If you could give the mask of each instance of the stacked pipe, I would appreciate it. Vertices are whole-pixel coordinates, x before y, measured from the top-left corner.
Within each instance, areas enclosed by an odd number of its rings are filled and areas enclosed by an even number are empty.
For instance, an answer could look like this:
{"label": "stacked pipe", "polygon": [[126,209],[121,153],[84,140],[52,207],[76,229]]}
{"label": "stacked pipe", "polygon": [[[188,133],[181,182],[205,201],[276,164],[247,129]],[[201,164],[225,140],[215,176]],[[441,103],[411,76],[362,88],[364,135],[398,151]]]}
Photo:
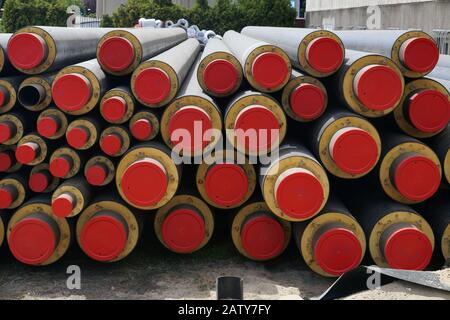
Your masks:
{"label": "stacked pipe", "polygon": [[[321,276],[336,277],[367,261],[383,267],[418,270],[427,269],[436,243],[440,259],[449,257],[448,186],[450,179],[450,83],[438,74],[439,68],[448,68],[447,59],[439,56],[436,45],[429,35],[418,31],[338,31],[248,26],[240,32],[228,31],[221,37],[210,38],[203,48],[197,39],[188,39],[184,29],[73,29],[50,27],[28,27],[0,37],[0,211],[0,244],[7,244],[17,261],[32,265],[47,265],[60,259],[71,245],[78,245],[89,258],[104,262],[116,262],[131,255],[144,232],[155,234],[162,247],[180,255],[200,251],[220,229],[215,225],[220,216],[226,217],[231,242],[245,258],[264,262],[282,255],[293,240],[306,265]],[[154,229],[143,229],[149,219]]]}

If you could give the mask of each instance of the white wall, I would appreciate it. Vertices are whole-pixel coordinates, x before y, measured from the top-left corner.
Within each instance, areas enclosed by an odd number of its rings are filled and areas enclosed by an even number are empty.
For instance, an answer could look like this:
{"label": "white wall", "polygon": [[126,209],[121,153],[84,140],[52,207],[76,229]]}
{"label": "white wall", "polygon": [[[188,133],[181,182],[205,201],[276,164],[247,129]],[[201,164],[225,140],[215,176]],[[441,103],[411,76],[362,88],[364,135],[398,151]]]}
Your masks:
{"label": "white wall", "polygon": [[306,5],[306,12],[319,11],[332,10],[341,9],[362,7],[378,5],[387,5],[408,3],[421,2],[431,2],[437,0],[307,0]]}

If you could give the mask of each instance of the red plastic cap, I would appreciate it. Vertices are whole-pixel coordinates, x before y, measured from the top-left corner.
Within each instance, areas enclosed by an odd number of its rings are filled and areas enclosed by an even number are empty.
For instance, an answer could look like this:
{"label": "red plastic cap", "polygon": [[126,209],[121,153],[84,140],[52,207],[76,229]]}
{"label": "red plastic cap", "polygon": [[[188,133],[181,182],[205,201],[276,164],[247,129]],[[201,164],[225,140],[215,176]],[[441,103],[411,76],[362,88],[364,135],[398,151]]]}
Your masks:
{"label": "red plastic cap", "polygon": [[274,112],[263,106],[250,106],[243,109],[238,115],[235,122],[234,128],[238,144],[245,147],[245,149],[251,152],[270,150],[272,146],[278,138],[280,126]]}
{"label": "red plastic cap", "polygon": [[[211,142],[207,140],[206,133],[207,131],[212,129],[212,122],[211,118],[207,112],[200,108],[195,106],[186,106],[177,111],[171,118],[169,122],[168,131],[169,136],[173,145],[177,145],[177,147],[190,153],[202,150]],[[186,136],[187,132],[190,135]]]}
{"label": "red plastic cap", "polygon": [[424,90],[410,97],[408,110],[411,123],[418,129],[423,132],[430,133],[440,132],[442,130],[447,126],[450,118],[450,106],[449,97],[436,90]]}
{"label": "red plastic cap", "polygon": [[441,178],[439,167],[430,159],[424,156],[418,155],[413,155],[404,159],[396,166],[395,170],[394,179],[396,187],[401,194],[406,198],[413,201],[423,201],[433,196],[440,186]]}
{"label": "red plastic cap", "polygon": [[9,170],[13,165],[14,160],[10,152],[0,152],[0,172],[5,172]]}
{"label": "red plastic cap", "polygon": [[143,70],[137,75],[134,85],[136,94],[139,99],[145,103],[150,104],[158,104],[164,101],[169,96],[171,87],[171,81],[169,77],[166,72],[158,68],[148,68]]}
{"label": "red plastic cap", "polygon": [[31,142],[29,142],[18,146],[16,149],[15,154],[17,161],[23,164],[29,164],[35,160],[38,155],[39,149],[39,145],[35,143]]}
{"label": "red plastic cap", "polygon": [[314,256],[317,263],[326,273],[334,276],[338,276],[357,267],[360,263],[363,254],[361,244],[353,232],[344,228],[333,228],[320,236],[316,242],[314,248]]}
{"label": "red plastic cap", "polygon": [[178,209],[170,213],[165,219],[162,226],[162,238],[166,246],[170,248],[173,251],[180,253],[189,253],[194,251],[201,245],[205,238],[205,224],[203,219],[199,213],[193,210],[187,209]]}
{"label": "red plastic cap", "polygon": [[52,201],[52,205],[51,205],[53,213],[58,217],[63,218],[70,216],[75,206],[75,200],[71,195],[67,193],[63,193]]}
{"label": "red plastic cap", "polygon": [[90,134],[88,130],[85,128],[81,126],[77,127],[75,127],[68,131],[67,130],[66,137],[67,141],[70,146],[76,149],[79,149],[84,147],[87,143],[89,139]]}
{"label": "red plastic cap", "polygon": [[46,174],[39,172],[30,175],[29,179],[28,184],[30,188],[33,192],[40,193],[44,192],[48,187],[50,183],[49,178]]}
{"label": "red plastic cap", "polygon": [[105,136],[101,138],[100,145],[102,151],[108,155],[113,156],[117,155],[121,150],[123,142],[121,137],[117,134],[112,133]]}
{"label": "red plastic cap", "polygon": [[156,204],[163,198],[167,191],[168,183],[168,179],[166,171],[162,164],[156,160],[149,158],[144,159],[136,162],[128,167],[125,171],[122,178],[121,189],[123,194],[128,201],[135,205],[142,207],[148,207]]}
{"label": "red plastic cap", "polygon": [[380,151],[374,138],[367,131],[354,127],[347,127],[335,133],[331,140],[329,149],[332,158],[339,169],[349,174],[363,174],[369,172],[376,164]]}
{"label": "red plastic cap", "polygon": [[289,70],[289,66],[284,59],[280,55],[275,53],[268,52],[260,54],[254,61],[252,68],[252,75],[255,81],[260,85],[265,88],[269,89],[273,89],[281,85],[290,77]]}
{"label": "red plastic cap", "polygon": [[46,57],[47,53],[47,46],[43,38],[36,34],[30,33],[19,33],[11,37],[9,41],[7,50],[8,52],[8,57],[11,63],[16,67],[20,69],[28,70],[32,69],[41,65]]}
{"label": "red plastic cap", "polygon": [[80,234],[80,243],[85,253],[93,259],[100,261],[110,261],[116,259],[125,249],[127,242],[127,231],[123,223],[118,219],[113,216],[107,215],[99,215],[101,216],[96,216],[90,219],[83,227]]}
{"label": "red plastic cap", "polygon": [[99,49],[98,56],[99,60],[103,66],[105,68],[110,71],[117,72],[122,71],[126,69],[132,64],[135,57],[135,51],[133,46],[131,42],[125,38],[121,37],[114,36],[109,38],[102,43]]}
{"label": "red plastic cap", "polygon": [[312,84],[304,83],[299,86],[291,93],[290,98],[290,107],[294,114],[300,118],[307,121],[313,120],[318,118],[324,111],[326,107],[326,97],[325,93],[321,88],[317,86]]}
{"label": "red plastic cap", "polygon": [[119,121],[124,118],[125,115],[127,111],[127,104],[125,100],[121,97],[117,96],[118,97],[112,97],[105,100],[101,106],[101,111],[102,115],[107,121],[112,122]]}
{"label": "red plastic cap", "polygon": [[2,86],[0,86],[0,107],[3,107],[9,100],[9,94],[7,90]]}
{"label": "red plastic cap", "polygon": [[212,202],[221,206],[233,206],[237,205],[243,201],[248,191],[249,185],[248,178],[243,168],[236,164],[216,164],[207,171],[205,182],[205,190],[208,197]]}
{"label": "red plastic cap", "polygon": [[5,209],[9,208],[14,201],[14,198],[11,192],[6,188],[0,188],[0,209]]}
{"label": "red plastic cap", "polygon": [[131,128],[131,132],[134,138],[138,140],[145,140],[149,139],[153,132],[153,127],[150,121],[146,119],[139,119],[132,124]]}
{"label": "red plastic cap", "polygon": [[12,123],[8,122],[3,122],[1,123],[0,124],[0,143],[3,143],[11,139],[13,135],[13,132]]}
{"label": "red plastic cap", "polygon": [[390,109],[396,106],[402,97],[403,91],[403,86],[401,77],[394,69],[387,66],[379,65],[369,65],[360,70],[357,74],[354,80],[354,89],[357,96],[361,103],[368,109],[376,111],[381,111]]}
{"label": "red plastic cap", "polygon": [[422,37],[418,37],[407,40],[402,46],[400,52],[400,57],[404,65],[409,69],[413,71],[421,73],[425,73],[429,72],[433,70],[437,64],[439,59],[439,50],[436,43],[432,40],[427,38]]}
{"label": "red plastic cap", "polygon": [[57,157],[59,158],[54,158],[50,163],[49,168],[51,173],[54,177],[63,178],[67,176],[69,174],[72,167],[71,161],[68,158],[64,157]]}
{"label": "red plastic cap", "polygon": [[108,173],[102,165],[93,165],[87,169],[85,175],[87,180],[89,184],[96,186],[100,186],[105,182]]}
{"label": "red plastic cap", "polygon": [[238,72],[232,63],[227,60],[222,59],[218,59],[211,62],[207,65],[204,71],[203,77],[206,88],[211,92],[217,94],[229,94],[237,87],[239,75]]}
{"label": "red plastic cap", "polygon": [[26,264],[33,265],[38,265],[48,260],[53,254],[57,244],[57,237],[51,226],[46,222],[40,219],[31,217],[29,218],[25,218],[16,224],[12,229],[8,239],[9,248],[16,259]]}
{"label": "red plastic cap", "polygon": [[422,270],[427,267],[432,257],[433,249],[430,239],[422,232],[416,228],[410,227],[412,228],[403,228],[390,235],[385,244],[384,253],[386,260],[391,268],[410,270]]}
{"label": "red plastic cap", "polygon": [[54,102],[60,109],[64,111],[69,112],[77,111],[85,107],[91,98],[92,94],[92,90],[91,85],[88,79],[83,75],[75,73],[63,75],[54,81],[52,88],[52,93]]}
{"label": "red plastic cap", "polygon": [[339,42],[332,38],[326,37],[319,37],[310,42],[307,48],[306,54],[306,58],[311,67],[317,71],[321,73],[331,73],[337,71],[341,66],[343,62],[344,58],[344,51]]}
{"label": "red plastic cap", "polygon": [[285,246],[286,236],[283,228],[276,219],[266,216],[257,216],[259,217],[250,218],[244,225],[241,232],[241,240],[242,246],[245,251],[251,258],[259,260],[268,260],[274,258],[280,254],[281,254]]}
{"label": "red plastic cap", "polygon": [[59,129],[59,125],[57,120],[53,117],[49,116],[47,116],[40,118],[37,122],[37,130],[40,135],[46,138],[51,138],[55,136]]}
{"label": "red plastic cap", "polygon": [[316,214],[320,209],[324,200],[324,190],[319,180],[308,170],[300,168],[294,168],[286,171],[278,177],[275,187],[275,194],[278,206],[285,214],[294,219],[301,219],[301,220],[309,218]]}

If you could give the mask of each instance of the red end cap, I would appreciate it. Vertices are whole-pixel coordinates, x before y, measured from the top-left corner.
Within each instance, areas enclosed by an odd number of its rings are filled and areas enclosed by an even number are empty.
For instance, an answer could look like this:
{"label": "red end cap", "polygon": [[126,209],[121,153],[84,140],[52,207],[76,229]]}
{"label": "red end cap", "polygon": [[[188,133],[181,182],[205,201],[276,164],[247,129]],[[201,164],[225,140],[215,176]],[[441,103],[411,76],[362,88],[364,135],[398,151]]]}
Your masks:
{"label": "red end cap", "polygon": [[[238,144],[245,147],[245,149],[253,152],[266,150],[270,150],[274,142],[278,139],[280,126],[274,113],[264,106],[249,106],[241,111],[238,115],[235,122],[234,128]],[[255,136],[258,141],[253,141]]]}
{"label": "red end cap", "polygon": [[77,149],[83,148],[87,143],[89,139],[90,134],[88,130],[87,130],[83,127],[74,127],[66,133],[66,138],[69,145],[74,148]]}
{"label": "red end cap", "polygon": [[118,135],[113,133],[107,135],[103,137],[102,138],[100,142],[100,146],[103,152],[107,154],[107,155],[114,156],[121,152],[122,144],[122,138]]}
{"label": "red end cap", "polygon": [[131,128],[131,132],[134,138],[138,140],[147,140],[152,135],[153,131],[153,127],[150,121],[146,119],[139,119],[132,124]]}
{"label": "red end cap", "polygon": [[[168,129],[169,136],[173,145],[177,145],[177,147],[187,151],[189,153],[202,150],[211,142],[206,139],[206,132],[212,128],[212,122],[211,118],[207,112],[200,108],[195,106],[186,106],[177,111],[170,119]],[[186,130],[190,134],[186,137]]]}
{"label": "red end cap", "polygon": [[69,194],[62,194],[56,198],[52,201],[52,205],[51,205],[53,213],[58,217],[63,218],[70,216],[75,206],[75,201],[73,197]]}
{"label": "red end cap", "polygon": [[131,42],[125,38],[121,37],[114,36],[109,38],[101,44],[98,53],[98,58],[101,63],[103,67],[110,71],[114,72],[118,72],[122,71],[126,69],[132,64],[135,57],[135,51],[133,46]]}
{"label": "red end cap", "polygon": [[135,205],[142,207],[152,206],[159,202],[163,198],[167,191],[168,183],[168,178],[165,170],[162,164],[153,159],[147,158],[136,162],[127,168],[124,173],[122,178],[121,187],[122,192],[126,199]]}
{"label": "red end cap", "polygon": [[9,152],[0,152],[0,172],[5,172],[9,170],[13,165],[14,160]]}
{"label": "red end cap", "polygon": [[424,156],[415,155],[406,158],[399,163],[395,169],[394,180],[398,191],[406,198],[413,201],[423,201],[433,196],[440,186],[441,178],[440,171],[437,165],[430,159]]}
{"label": "red end cap", "polygon": [[54,118],[50,116],[40,118],[37,122],[37,130],[40,135],[46,138],[51,138],[55,136],[59,129],[59,125],[57,120]]}
{"label": "red end cap", "polygon": [[421,73],[425,73],[429,72],[433,70],[437,64],[439,59],[439,50],[436,43],[432,40],[427,38],[422,37],[418,37],[407,40],[402,46],[400,53],[401,59],[405,66],[409,69],[413,71]]}
{"label": "red end cap", "polygon": [[360,263],[363,254],[361,245],[358,239],[353,232],[344,228],[334,228],[322,234],[318,239],[314,247],[314,256],[317,263],[326,273],[334,276],[338,276],[357,267]]}
{"label": "red end cap", "polygon": [[91,99],[92,93],[91,85],[88,79],[84,76],[80,74],[73,73],[63,75],[54,81],[52,88],[52,93],[55,104],[63,111],[70,112],[77,111],[83,108],[89,101]]}
{"label": "red end cap", "polygon": [[344,51],[339,42],[332,38],[326,37],[319,37],[310,42],[307,48],[306,54],[306,58],[311,67],[317,71],[323,73],[331,73],[337,71],[341,66],[343,62],[344,58]]}
{"label": "red end cap", "polygon": [[166,72],[158,68],[148,68],[141,71],[136,77],[134,85],[136,94],[139,99],[145,103],[150,104],[158,104],[165,100],[169,96],[171,87],[171,81],[169,77]]}
{"label": "red end cap", "polygon": [[162,226],[162,238],[166,246],[170,248],[173,251],[180,253],[189,253],[194,251],[201,245],[205,238],[205,224],[203,219],[199,213],[193,210],[187,209],[179,209],[170,213],[165,219]]}
{"label": "red end cap", "polygon": [[39,66],[41,64],[42,64],[47,54],[47,46],[44,40],[39,35],[31,33],[19,33],[13,36],[12,36],[8,44],[7,53],[8,51],[8,57],[11,63],[16,67],[20,69],[29,70]]}
{"label": "red end cap", "polygon": [[13,137],[13,130],[12,125],[8,122],[2,122],[4,123],[0,123],[0,143],[3,143],[9,140]]}
{"label": "red end cap", "polygon": [[290,76],[289,71],[289,67],[285,60],[278,54],[269,52],[260,54],[254,61],[252,68],[252,74],[255,81],[264,88],[271,89],[275,88],[283,84]]}
{"label": "red end cap", "polygon": [[49,179],[47,175],[43,173],[38,172],[30,175],[29,179],[28,184],[30,188],[33,192],[40,193],[44,192],[48,187],[50,183]]}
{"label": "red end cap", "polygon": [[59,158],[55,158],[50,162],[49,169],[51,173],[54,177],[62,178],[66,177],[69,173],[72,167],[71,163],[70,162],[67,158],[63,157],[57,157]]}
{"label": "red end cap", "polygon": [[380,151],[374,138],[367,131],[353,127],[349,127],[340,130],[334,135],[330,143],[330,150],[331,156],[337,166],[346,173],[351,174],[363,174],[368,172],[375,166]]}
{"label": "red end cap", "polygon": [[6,188],[0,188],[0,209],[5,209],[9,208],[14,201],[14,198],[10,191]]}
{"label": "red end cap", "polygon": [[85,175],[87,180],[89,184],[96,186],[100,186],[105,182],[108,173],[102,165],[93,165],[87,169]]}
{"label": "red end cap", "polygon": [[124,118],[125,115],[127,111],[127,104],[125,100],[121,97],[117,96],[118,97],[112,97],[105,100],[101,106],[101,111],[102,115],[107,121],[112,122],[119,121]]}
{"label": "red end cap", "polygon": [[450,118],[450,106],[449,97],[436,90],[424,90],[413,95],[409,100],[409,107],[408,109],[410,122],[418,129],[423,132],[430,133],[440,132],[442,130],[447,126]]}
{"label": "red end cap", "polygon": [[213,202],[221,206],[235,206],[243,201],[248,191],[249,186],[248,177],[242,167],[236,164],[216,164],[207,171],[205,182],[205,189],[209,199]]}
{"label": "red end cap", "polygon": [[283,252],[285,244],[286,238],[284,230],[280,224],[276,219],[266,216],[259,216],[249,219],[243,226],[241,233],[241,240],[242,246],[245,251],[251,258],[259,260],[268,260],[274,258]]}
{"label": "red end cap", "polygon": [[26,264],[33,265],[37,265],[42,263],[49,259],[53,254],[57,244],[57,238],[51,226],[46,222],[40,219],[34,218],[25,218],[17,223],[11,231],[8,240],[9,248],[16,259]]}
{"label": "red end cap", "polygon": [[294,219],[306,219],[311,217],[317,213],[321,207],[324,200],[324,189],[320,182],[310,171],[299,168],[290,169],[283,173],[277,180],[275,188],[275,194],[278,205],[285,214]]}
{"label": "red end cap", "polygon": [[393,69],[387,66],[379,65],[369,65],[359,71],[354,80],[354,89],[359,100],[368,109],[376,111],[383,111],[395,107],[401,99],[403,92],[402,80],[399,74]]}
{"label": "red end cap", "polygon": [[304,83],[299,86],[291,93],[290,98],[290,107],[293,112],[300,118],[307,121],[314,120],[320,116],[324,111],[326,107],[326,97],[325,93],[321,88],[317,86],[312,84]]}
{"label": "red end cap", "polygon": [[80,243],[85,253],[94,260],[103,261],[110,261],[116,259],[125,249],[127,241],[127,231],[123,223],[115,217],[107,215],[99,215],[89,220],[83,227],[80,234]]}
{"label": "red end cap", "polygon": [[0,107],[3,107],[9,100],[9,94],[6,89],[2,86],[0,86]]}
{"label": "red end cap", "polygon": [[232,63],[227,60],[222,59],[218,59],[211,62],[207,65],[204,71],[203,77],[205,85],[210,92],[217,94],[229,94],[237,87],[239,75],[238,72]]}
{"label": "red end cap", "polygon": [[433,250],[431,242],[425,234],[416,228],[403,228],[393,233],[393,234],[387,239],[384,250],[385,257],[390,267],[395,269],[416,270],[422,270],[428,266],[432,256]]}
{"label": "red end cap", "polygon": [[39,149],[39,145],[35,143],[31,142],[29,142],[18,146],[16,149],[15,154],[17,161],[23,164],[29,164],[35,160],[38,155]]}

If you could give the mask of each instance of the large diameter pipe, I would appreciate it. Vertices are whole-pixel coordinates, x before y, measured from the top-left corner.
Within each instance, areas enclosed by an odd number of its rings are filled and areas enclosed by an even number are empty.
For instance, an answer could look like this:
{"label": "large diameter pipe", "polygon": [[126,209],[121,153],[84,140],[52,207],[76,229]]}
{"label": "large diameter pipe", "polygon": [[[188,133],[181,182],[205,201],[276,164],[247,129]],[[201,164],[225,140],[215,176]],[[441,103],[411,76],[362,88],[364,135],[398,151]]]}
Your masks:
{"label": "large diameter pipe", "polygon": [[287,115],[291,118],[299,122],[309,122],[318,119],[326,110],[328,103],[328,96],[326,88],[318,79],[303,74],[293,69],[290,80],[283,90],[281,100],[283,108]]}
{"label": "large diameter pipe", "polygon": [[198,166],[196,174],[196,180],[197,188],[201,196],[208,204],[220,209],[229,209],[239,207],[249,199],[255,190],[256,184],[256,173],[253,164],[250,163],[249,159],[244,156],[238,155],[236,151],[232,150],[227,150],[223,151],[219,150],[211,154],[211,158],[215,161],[208,162],[206,161]]}
{"label": "large diameter pipe", "polygon": [[282,254],[285,250],[290,242],[292,232],[291,227],[291,223],[273,215],[267,205],[264,201],[254,201],[241,208],[233,219],[231,232],[233,243],[236,248],[243,256],[256,261],[268,261],[274,259]]}
{"label": "large diameter pipe", "polygon": [[305,262],[311,270],[323,276],[330,277],[337,277],[359,266],[364,257],[366,249],[366,238],[363,229],[355,218],[341,201],[337,197],[333,196],[328,201],[326,205],[316,217],[309,221],[294,223],[293,230],[293,234],[295,242]]}
{"label": "large diameter pipe", "polygon": [[65,181],[53,192],[51,205],[53,214],[60,218],[66,218],[73,217],[81,213],[86,207],[89,204],[93,190],[84,178],[80,175],[69,179]]}
{"label": "large diameter pipe", "polygon": [[237,58],[233,54],[222,39],[216,37],[209,40],[203,51],[202,55],[200,59],[200,64],[197,70],[197,75],[198,81],[203,90],[208,94],[217,97],[223,97],[228,96],[236,92],[241,85],[243,77],[243,71],[242,66]]}
{"label": "large diameter pipe", "polygon": [[447,126],[450,120],[450,81],[427,78],[422,78],[410,82],[406,84],[404,94],[399,106],[394,111],[395,120],[398,126],[408,135],[418,138],[428,138],[436,135],[443,131]]}
{"label": "large diameter pipe", "polygon": [[66,253],[70,245],[72,236],[71,229],[68,220],[61,218],[57,218],[53,215],[50,203],[50,198],[46,196],[40,196],[31,200],[17,210],[11,218],[8,224],[7,238],[9,247],[14,257],[19,261],[25,264],[36,266],[41,266],[48,265],[57,261]]}
{"label": "large diameter pipe", "polygon": [[178,155],[195,157],[210,151],[220,142],[220,135],[222,128],[222,114],[215,100],[203,92],[197,78],[197,69],[199,65],[199,59],[197,58],[176,98],[166,107],[161,118],[161,133],[163,141]]}
{"label": "large diameter pipe", "polygon": [[86,114],[98,105],[105,92],[110,89],[111,83],[99,64],[97,58],[74,65],[68,66],[59,71],[52,85],[52,95],[56,106],[64,112],[71,115],[79,115]]}
{"label": "large diameter pipe", "polygon": [[325,77],[334,73],[341,67],[344,57],[344,46],[338,36],[334,33],[329,31],[323,30],[297,28],[267,27],[249,26],[242,29],[241,33],[247,36],[257,39],[262,40],[279,47],[285,51],[296,68],[314,77]]}
{"label": "large diameter pipe", "polygon": [[155,142],[147,142],[137,145],[128,151],[122,158],[117,166],[116,175],[116,185],[120,195],[126,202],[134,207],[144,210],[150,210],[160,208],[169,202],[176,193],[181,177],[182,166],[175,164],[171,157],[171,151],[165,146]]}
{"label": "large diameter pipe", "polygon": [[450,186],[450,128],[448,125],[440,134],[434,137],[428,141],[430,146],[437,155],[443,168],[445,178],[443,182]]}
{"label": "large diameter pipe", "polygon": [[148,107],[160,107],[169,103],[176,95],[183,83],[196,59],[200,49],[200,43],[195,39],[191,38],[176,46],[140,64],[133,74],[131,80],[131,87],[134,95],[139,102]]}
{"label": "large diameter pipe", "polygon": [[329,87],[333,89],[333,93],[339,101],[355,112],[369,118],[380,117],[384,116],[393,111],[399,104],[402,98],[404,91],[404,79],[401,72],[392,60],[379,54],[366,53],[360,51],[346,50],[346,55],[343,66],[338,72],[329,79]]}
{"label": "large diameter pipe", "polygon": [[17,95],[17,99],[22,106],[28,110],[33,111],[41,111],[49,107],[52,102],[52,91],[51,89],[54,78],[55,80],[56,73],[50,74],[28,77],[20,84]]}
{"label": "large diameter pipe", "polygon": [[442,176],[442,167],[438,157],[432,149],[423,143],[409,136],[384,130],[380,132],[383,143],[379,173],[379,181],[385,193],[394,200],[406,204],[413,204],[422,202],[432,197],[437,191],[440,185]]}
{"label": "large diameter pipe", "polygon": [[8,57],[7,52],[7,46],[12,34],[8,33],[3,33],[1,34],[0,35],[0,75],[3,76],[9,76],[17,73],[17,72],[11,64]]}
{"label": "large diameter pipe", "polygon": [[97,58],[104,71],[112,75],[121,76],[130,74],[143,62],[160,53],[169,49],[187,39],[186,31],[181,28],[165,28],[149,29],[139,28],[137,29],[120,29],[111,31],[104,35],[98,43],[97,50]]}
{"label": "large diameter pipe", "polygon": [[182,193],[175,196],[166,204],[157,210],[154,222],[154,230],[160,242],[168,249],[176,253],[185,254],[196,252],[205,246],[211,238],[214,230],[214,219],[212,211],[202,199],[189,193],[186,194]]}
{"label": "large diameter pipe", "polygon": [[75,28],[59,27],[36,26],[32,27],[25,27],[15,32],[8,43],[8,54],[10,61],[15,68],[25,74],[38,74],[56,71],[65,67],[95,58],[97,45],[101,37],[111,30],[106,28]]}
{"label": "large diameter pipe", "polygon": [[238,94],[232,98],[225,112],[224,123],[226,131],[226,136],[231,145],[239,151],[252,156],[268,154],[280,145],[284,139],[287,131],[287,120],[283,109],[277,101],[267,94],[251,91],[247,91]]}
{"label": "large diameter pipe", "polygon": [[389,30],[348,30],[344,31],[334,31],[341,39],[347,49],[381,54],[392,59],[399,68],[404,76],[410,78],[419,78],[429,73],[437,64],[439,57],[438,47],[434,39],[429,35],[421,31]]}
{"label": "large diameter pipe", "polygon": [[311,149],[324,166],[331,174],[344,179],[355,179],[363,177],[373,170],[378,162],[381,152],[381,140],[377,130],[368,120],[354,113],[349,112],[344,109],[333,108],[329,110],[309,128],[309,140]]}
{"label": "large diameter pipe", "polygon": [[89,257],[94,260],[102,262],[115,262],[126,258],[135,248],[143,232],[144,222],[142,214],[136,210],[132,210],[115,194],[108,193],[93,200],[91,204],[82,212],[77,221],[76,230],[77,241],[84,253]]}
{"label": "large diameter pipe", "polygon": [[275,92],[281,90],[289,80],[292,68],[288,55],[280,48],[272,44],[252,38],[231,30],[224,34],[223,40],[227,46],[239,61],[244,69],[244,76],[248,81],[252,87],[261,92]]}
{"label": "large diameter pipe", "polygon": [[450,81],[450,67],[443,67],[437,66],[427,75],[430,77],[445,80]]}
{"label": "large diameter pipe", "polygon": [[319,213],[327,201],[330,189],[329,181],[325,170],[309,151],[302,146],[286,143],[280,147],[278,157],[266,165],[261,166],[260,179],[259,183],[263,194],[264,199],[273,213],[283,219],[290,221],[301,221],[309,219]]}

